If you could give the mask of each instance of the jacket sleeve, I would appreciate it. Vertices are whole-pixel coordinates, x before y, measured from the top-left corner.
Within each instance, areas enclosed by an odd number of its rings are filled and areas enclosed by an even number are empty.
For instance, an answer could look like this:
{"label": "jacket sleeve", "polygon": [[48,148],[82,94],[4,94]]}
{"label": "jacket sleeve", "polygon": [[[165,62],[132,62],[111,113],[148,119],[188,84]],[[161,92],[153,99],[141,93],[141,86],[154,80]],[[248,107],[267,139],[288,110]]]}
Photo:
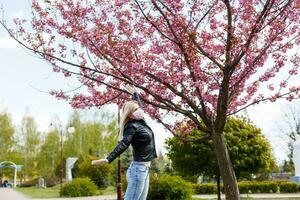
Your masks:
{"label": "jacket sleeve", "polygon": [[135,127],[131,126],[127,128],[125,128],[123,138],[114,149],[106,158],[109,162],[110,163],[114,160],[126,150],[130,145],[133,137],[136,131],[135,132]]}
{"label": "jacket sleeve", "polygon": [[136,92],[135,91],[132,95],[132,99],[138,102],[138,105],[141,107],[142,106],[140,98],[138,93]]}

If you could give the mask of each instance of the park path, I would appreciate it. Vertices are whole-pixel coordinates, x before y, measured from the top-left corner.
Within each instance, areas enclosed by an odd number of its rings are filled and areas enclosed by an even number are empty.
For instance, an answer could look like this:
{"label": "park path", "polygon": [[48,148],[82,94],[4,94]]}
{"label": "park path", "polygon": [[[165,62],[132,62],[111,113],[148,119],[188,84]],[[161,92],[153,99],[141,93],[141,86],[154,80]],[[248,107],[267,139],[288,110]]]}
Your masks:
{"label": "park path", "polygon": [[30,200],[27,197],[20,193],[16,191],[11,188],[0,188],[0,200]]}

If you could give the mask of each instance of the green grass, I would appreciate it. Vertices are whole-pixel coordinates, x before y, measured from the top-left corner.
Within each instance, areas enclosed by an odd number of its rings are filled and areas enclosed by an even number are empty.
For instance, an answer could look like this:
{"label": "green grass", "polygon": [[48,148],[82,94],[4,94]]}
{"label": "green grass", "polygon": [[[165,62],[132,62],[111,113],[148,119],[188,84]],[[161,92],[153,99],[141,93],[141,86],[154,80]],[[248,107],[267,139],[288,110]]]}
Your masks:
{"label": "green grass", "polygon": [[61,186],[57,185],[56,186],[43,189],[35,187],[17,187],[16,190],[24,194],[29,197],[34,198],[57,198],[59,197],[59,193],[60,187]]}
{"label": "green grass", "polygon": [[[43,189],[35,187],[17,187],[16,190],[22,193],[31,198],[58,198],[59,196],[60,185],[56,185],[56,186]],[[116,191],[115,187],[110,186],[104,190],[99,190],[98,194],[96,195],[104,195],[115,194],[116,192]]]}
{"label": "green grass", "polygon": [[[300,198],[279,198],[273,199],[265,198],[261,199],[255,198],[241,198],[241,200],[300,200]],[[195,199],[196,200],[196,199],[201,200],[218,200],[216,199],[204,199],[194,198],[193,200]]]}
{"label": "green grass", "polygon": [[116,191],[116,187],[112,186],[107,187],[105,190],[100,190],[100,194],[103,195],[107,195],[114,194],[118,191]]}

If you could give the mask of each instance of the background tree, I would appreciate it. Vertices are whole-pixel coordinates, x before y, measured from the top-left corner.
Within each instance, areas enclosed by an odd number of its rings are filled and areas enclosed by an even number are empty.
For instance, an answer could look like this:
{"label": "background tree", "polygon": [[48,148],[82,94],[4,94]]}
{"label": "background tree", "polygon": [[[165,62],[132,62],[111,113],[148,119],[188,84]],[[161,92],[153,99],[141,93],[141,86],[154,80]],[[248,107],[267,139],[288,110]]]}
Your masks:
{"label": "background tree", "polygon": [[72,114],[70,121],[68,126],[73,127],[75,131],[72,133],[68,132],[66,127],[64,131],[65,135],[65,140],[63,145],[64,147],[64,153],[65,157],[77,157],[81,155],[83,156],[84,154],[82,150],[83,148],[82,149],[83,144],[82,143],[84,135],[82,132],[83,130],[84,132],[83,123],[81,119],[80,114],[78,111],[74,111]]}
{"label": "background tree", "polygon": [[117,133],[117,127],[116,121],[114,117],[111,113],[100,113],[98,117],[94,117],[102,121],[95,121],[95,119],[88,121],[84,121],[82,115],[77,111],[72,114],[69,125],[75,128],[74,133],[66,133],[66,139],[64,143],[64,153],[65,157],[77,157],[81,156],[85,157],[89,155],[98,156],[102,157],[106,155],[112,150],[117,141],[116,137]]}
{"label": "background tree", "polygon": [[284,110],[283,116],[284,114],[283,118],[284,128],[281,128],[281,131],[286,134],[288,138],[287,145],[288,147],[287,158],[283,163],[283,171],[286,172],[294,172],[293,154],[294,148],[293,149],[293,144],[296,140],[296,135],[300,136],[300,106],[297,104],[293,104],[295,105],[288,106],[288,108]]}
{"label": "background tree", "polygon": [[96,158],[94,157],[88,157],[90,158],[86,158],[83,162],[78,165],[79,169],[79,177],[89,177],[98,187],[103,189],[107,187],[109,184],[111,177],[112,167],[114,166],[110,165],[103,165],[99,166],[91,165],[91,161]]}
{"label": "background tree", "polygon": [[152,161],[151,166],[151,172],[155,173],[160,174],[164,173],[164,171],[168,162],[167,158],[164,156],[162,152],[159,152],[158,155],[158,157]]}
{"label": "background tree", "polygon": [[[113,1],[90,1],[83,3],[79,0],[68,0],[64,1],[33,1],[32,6],[33,17],[31,21],[32,29],[26,29],[23,20],[14,20],[18,28],[15,32],[8,29],[3,21],[2,24],[19,43],[40,56],[52,65],[55,72],[63,73],[67,77],[74,75],[87,88],[87,92],[70,94],[59,91],[50,92],[61,99],[66,99],[76,108],[99,106],[109,103],[121,104],[129,97],[120,85],[125,82],[134,85],[140,89],[142,98],[145,103],[145,110],[154,118],[174,134],[178,127],[185,127],[180,132],[188,133],[196,128],[206,134],[197,140],[211,139],[225,187],[226,198],[232,200],[240,198],[234,171],[231,164],[223,133],[226,117],[257,103],[264,101],[274,101],[279,98],[295,99],[299,97],[300,86],[292,80],[297,77],[299,58],[297,51],[293,49],[300,41],[299,27],[300,9],[294,0],[241,1],[235,0],[210,1],[200,0],[190,1],[180,0],[175,2],[158,0],[144,1],[117,0]],[[167,114],[173,116],[182,115],[186,117],[188,126],[174,124],[163,117]]]}
{"label": "background tree", "polygon": [[[275,161],[272,155],[270,144],[262,134],[260,129],[243,119],[229,118],[225,126],[224,133],[230,156],[232,160],[233,167],[238,179],[251,179],[253,174],[258,176],[264,172],[270,172],[275,165]],[[207,141],[200,143],[183,143],[177,138],[173,137],[166,142],[168,151],[167,155],[169,156],[172,161],[173,168],[183,177],[204,175],[212,178],[216,178],[220,176],[216,158],[213,152],[213,145],[211,141]],[[195,130],[191,134],[191,136],[197,137],[204,134]]]}
{"label": "background tree", "polygon": [[10,155],[14,149],[13,148],[15,144],[14,136],[15,130],[14,126],[8,113],[3,112],[1,113],[0,114],[0,162],[6,160],[10,160]]}
{"label": "background tree", "polygon": [[[5,112],[1,112],[3,113],[0,113],[0,162],[5,161],[9,161],[16,162],[16,164],[19,164],[16,159],[15,148],[16,143],[14,137],[15,129],[13,124],[12,123],[11,118],[9,114]],[[2,176],[6,175],[7,176],[13,176],[13,170],[4,168],[6,169],[4,169],[0,170],[0,180],[2,184]]]}
{"label": "background tree", "polygon": [[[130,165],[133,159],[132,149],[131,145],[121,156],[122,172],[125,173],[126,173],[126,172]],[[116,173],[115,173],[117,176],[117,170],[118,170],[116,167]]]}
{"label": "background tree", "polygon": [[20,144],[23,146],[24,164],[24,176],[25,180],[30,177],[37,175],[37,153],[39,152],[40,138],[40,133],[38,132],[36,122],[35,122],[33,117],[29,116],[25,116],[22,120],[21,128],[21,132],[23,139],[23,144]]}
{"label": "background tree", "polygon": [[54,177],[55,175],[55,170],[57,165],[59,165],[60,161],[60,138],[59,131],[55,130],[48,133],[47,134],[45,140],[41,145],[41,147],[38,156],[38,161],[37,168],[40,176],[47,176]]}
{"label": "background tree", "polygon": [[[79,165],[91,156],[104,156],[111,151],[117,142],[117,129],[115,117],[112,113],[104,112],[93,112],[87,113],[75,111],[72,115],[69,123],[64,127],[57,127],[51,131],[46,133],[42,137],[38,131],[34,118],[30,116],[24,116],[22,122],[19,132],[15,130],[14,126],[11,121],[9,113],[0,113],[0,141],[2,145],[0,145],[0,161],[9,160],[21,165],[23,165],[22,171],[17,172],[22,184],[25,179],[28,185],[36,185],[37,177],[44,176],[47,185],[52,185],[57,183],[60,172],[60,131],[63,131],[64,139],[64,153],[63,157],[65,166],[65,158],[72,156],[79,157],[74,169],[74,177],[79,177],[80,172]],[[13,176],[13,170],[9,169],[2,170],[0,175]],[[111,168],[116,168],[115,163],[110,169],[107,175],[105,184],[109,181],[113,182],[111,175]],[[75,126],[75,133],[70,133],[66,130],[71,126]],[[81,148],[76,148],[81,146]]]}

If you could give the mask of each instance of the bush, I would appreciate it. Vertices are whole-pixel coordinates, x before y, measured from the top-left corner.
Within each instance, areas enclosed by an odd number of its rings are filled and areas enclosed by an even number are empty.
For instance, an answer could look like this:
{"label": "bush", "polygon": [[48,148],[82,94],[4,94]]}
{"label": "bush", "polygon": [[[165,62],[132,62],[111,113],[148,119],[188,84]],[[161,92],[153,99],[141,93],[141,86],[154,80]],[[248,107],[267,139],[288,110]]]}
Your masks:
{"label": "bush", "polygon": [[[166,175],[158,176],[151,174],[150,177],[150,183],[149,190],[147,198],[147,200],[162,200],[160,199],[167,200],[186,200],[191,199],[191,196],[193,192],[192,185],[180,177],[178,176],[174,176]],[[122,187],[124,194],[125,194],[127,187],[127,186],[126,175],[122,176]]]}
{"label": "bush", "polygon": [[[242,181],[244,182],[239,182],[238,185],[240,193],[275,193],[279,190],[279,186],[278,182],[274,181],[264,181],[260,182],[256,181]],[[196,194],[216,194],[217,192],[217,185],[212,183],[207,183],[203,184],[194,184],[193,187]],[[223,191],[223,186],[221,183],[221,191]]]}
{"label": "bush", "polygon": [[73,197],[88,196],[92,196],[96,194],[97,192],[97,186],[88,178],[77,178],[75,179],[74,179],[70,182],[62,186],[61,190],[60,191],[60,195],[66,197]]}
{"label": "bush", "polygon": [[240,193],[276,193],[278,189],[278,183],[275,181],[264,181],[260,182],[256,181],[244,181],[237,184],[239,185]]}
{"label": "bush", "polygon": [[150,186],[147,200],[156,200],[160,199],[169,200],[184,200],[191,199],[192,189],[192,188],[191,184],[186,182],[186,181],[179,177],[177,176],[164,175],[157,177],[151,176],[150,179]]}
{"label": "bush", "polygon": [[280,181],[278,182],[280,193],[294,193],[299,191],[299,185],[297,183],[293,182],[284,181]]}
{"label": "bush", "polygon": [[121,180],[123,193],[125,194],[127,186],[127,184],[126,175],[122,174]]}
{"label": "bush", "polygon": [[[212,183],[205,183],[201,184],[193,184],[193,188],[196,194],[216,194],[217,192],[217,185]],[[223,188],[223,184],[221,184],[221,191]]]}
{"label": "bush", "polygon": [[92,159],[87,159],[80,163],[78,167],[78,173],[79,177],[89,177],[99,188],[104,189],[109,185],[109,179],[111,175],[112,167],[111,165],[91,165],[91,163]]}

